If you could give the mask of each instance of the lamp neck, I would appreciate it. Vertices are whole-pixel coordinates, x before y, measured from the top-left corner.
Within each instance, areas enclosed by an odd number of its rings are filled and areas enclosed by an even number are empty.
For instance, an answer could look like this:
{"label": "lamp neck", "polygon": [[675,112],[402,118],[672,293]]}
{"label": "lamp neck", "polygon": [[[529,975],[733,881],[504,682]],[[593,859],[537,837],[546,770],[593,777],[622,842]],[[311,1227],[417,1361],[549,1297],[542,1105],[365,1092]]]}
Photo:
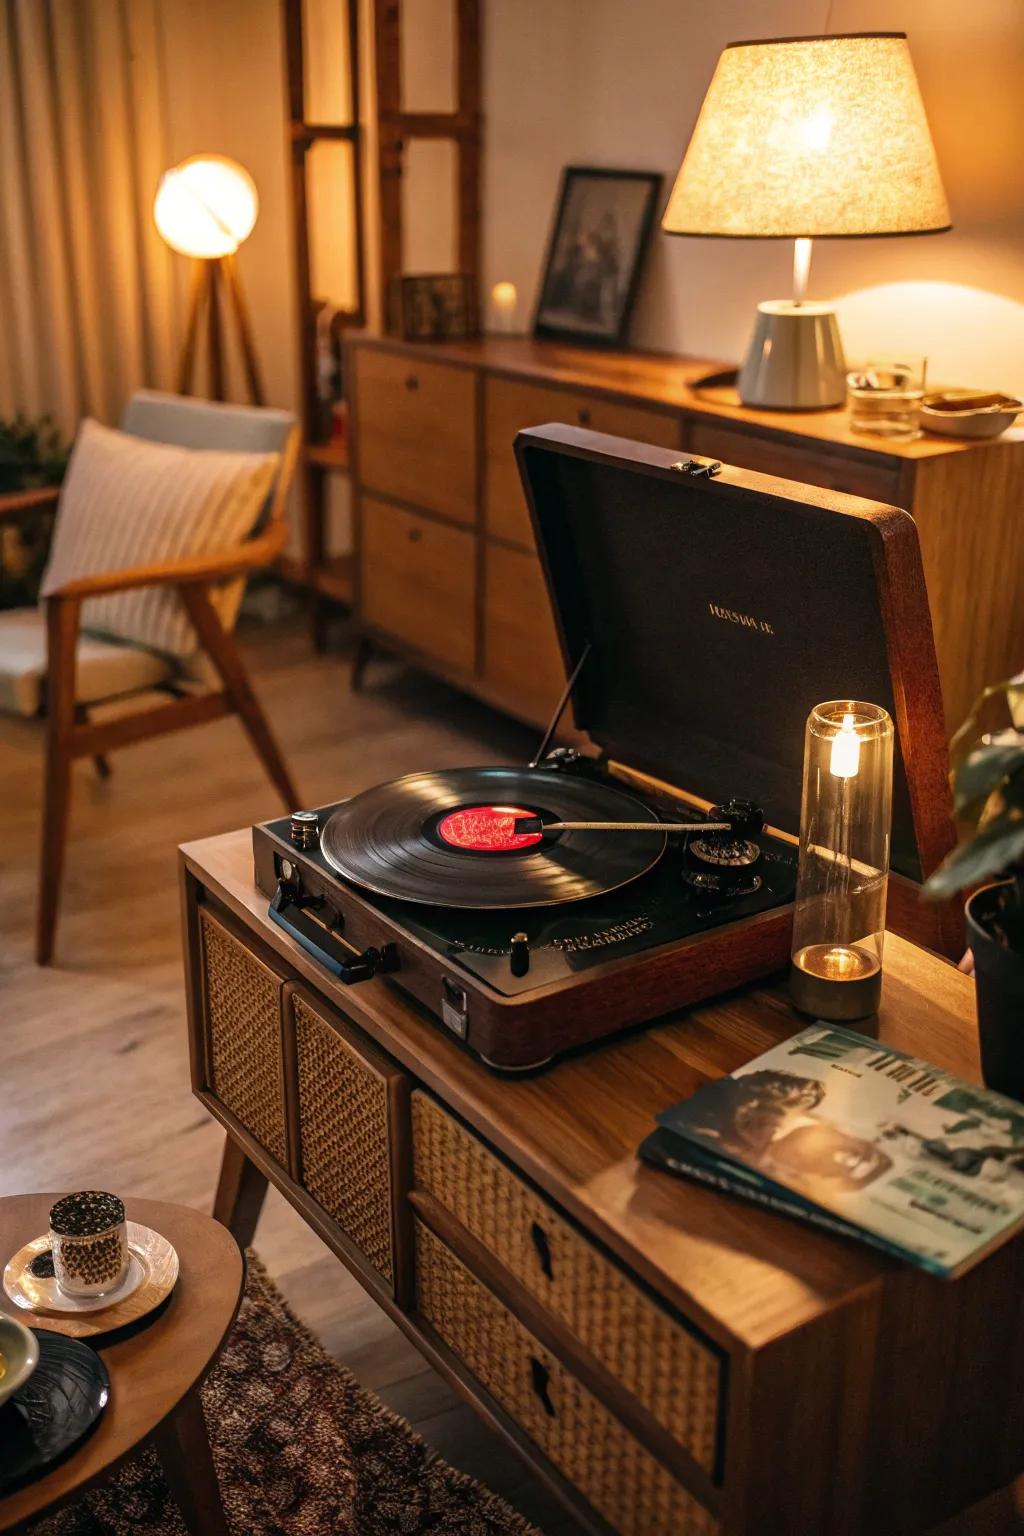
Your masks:
{"label": "lamp neck", "polygon": [[795,239],[793,265],[793,301],[796,306],[802,305],[805,298],[812,251],[812,240],[809,236]]}

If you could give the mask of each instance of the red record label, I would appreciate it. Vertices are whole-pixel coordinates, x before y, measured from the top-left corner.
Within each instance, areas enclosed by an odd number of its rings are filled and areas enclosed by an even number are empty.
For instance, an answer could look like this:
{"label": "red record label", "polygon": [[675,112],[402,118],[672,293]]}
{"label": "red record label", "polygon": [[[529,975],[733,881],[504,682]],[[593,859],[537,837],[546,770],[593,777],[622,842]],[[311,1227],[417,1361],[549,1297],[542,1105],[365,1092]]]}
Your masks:
{"label": "red record label", "polygon": [[535,814],[528,810],[513,806],[485,805],[459,809],[446,815],[437,826],[438,835],[450,846],[464,850],[492,852],[521,850],[535,845],[543,840],[543,833],[518,833],[514,830],[516,820]]}

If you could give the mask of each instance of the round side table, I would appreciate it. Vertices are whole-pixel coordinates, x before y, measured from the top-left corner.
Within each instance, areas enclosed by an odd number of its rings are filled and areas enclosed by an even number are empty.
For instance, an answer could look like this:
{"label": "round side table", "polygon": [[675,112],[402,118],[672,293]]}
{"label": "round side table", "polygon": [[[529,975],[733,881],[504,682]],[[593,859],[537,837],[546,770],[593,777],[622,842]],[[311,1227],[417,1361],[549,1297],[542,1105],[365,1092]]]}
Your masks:
{"label": "round side table", "polygon": [[[126,1217],[162,1233],[178,1251],[180,1267],[177,1283],[165,1311],[135,1336],[99,1349],[110,1376],[110,1400],[90,1437],[52,1472],[0,1499],[0,1533],[13,1531],[69,1502],[113,1472],[122,1459],[149,1441],[153,1444],[192,1536],[228,1536],[198,1390],[231,1328],[241,1300],[244,1266],[239,1248],[227,1229],[200,1211],[161,1202],[128,1199]],[[60,1195],[42,1194],[0,1198],[0,1268],[21,1246],[47,1230],[49,1208]],[[0,1287],[0,1308],[32,1326],[48,1327],[48,1319],[15,1308]]]}

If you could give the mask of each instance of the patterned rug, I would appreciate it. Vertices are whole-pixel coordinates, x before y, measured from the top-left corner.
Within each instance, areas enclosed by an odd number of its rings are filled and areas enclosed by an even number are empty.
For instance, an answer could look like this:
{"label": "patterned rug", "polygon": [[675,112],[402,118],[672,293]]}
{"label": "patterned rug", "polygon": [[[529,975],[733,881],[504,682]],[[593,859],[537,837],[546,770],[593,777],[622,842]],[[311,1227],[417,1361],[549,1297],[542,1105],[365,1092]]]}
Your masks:
{"label": "patterned rug", "polygon": [[[203,1389],[203,1400],[228,1523],[235,1536],[540,1536],[539,1532],[504,1501],[436,1456],[401,1418],[388,1409],[330,1357],[289,1308],[259,1261],[250,1254],[245,1295],[237,1322]],[[188,1536],[154,1453],[146,1451],[131,1459],[111,1481],[76,1505],[32,1527],[32,1536]]]}

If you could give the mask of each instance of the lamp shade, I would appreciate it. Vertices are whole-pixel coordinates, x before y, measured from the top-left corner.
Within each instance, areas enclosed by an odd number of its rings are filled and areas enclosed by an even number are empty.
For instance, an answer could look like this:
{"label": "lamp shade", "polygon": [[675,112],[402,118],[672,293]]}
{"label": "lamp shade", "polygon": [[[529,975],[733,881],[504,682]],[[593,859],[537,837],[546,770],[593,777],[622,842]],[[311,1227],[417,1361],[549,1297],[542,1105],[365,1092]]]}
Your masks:
{"label": "lamp shade", "polygon": [[721,54],[661,224],[666,232],[688,235],[785,238],[892,235],[941,231],[950,227],[950,214],[905,33],[879,33],[747,42],[730,45]]}
{"label": "lamp shade", "polygon": [[154,220],[161,237],[175,250],[186,255],[201,258],[218,258],[234,254],[253,229],[258,211],[258,195],[252,178],[244,168],[233,160],[218,155],[197,155],[168,170],[161,178],[154,202]]}

